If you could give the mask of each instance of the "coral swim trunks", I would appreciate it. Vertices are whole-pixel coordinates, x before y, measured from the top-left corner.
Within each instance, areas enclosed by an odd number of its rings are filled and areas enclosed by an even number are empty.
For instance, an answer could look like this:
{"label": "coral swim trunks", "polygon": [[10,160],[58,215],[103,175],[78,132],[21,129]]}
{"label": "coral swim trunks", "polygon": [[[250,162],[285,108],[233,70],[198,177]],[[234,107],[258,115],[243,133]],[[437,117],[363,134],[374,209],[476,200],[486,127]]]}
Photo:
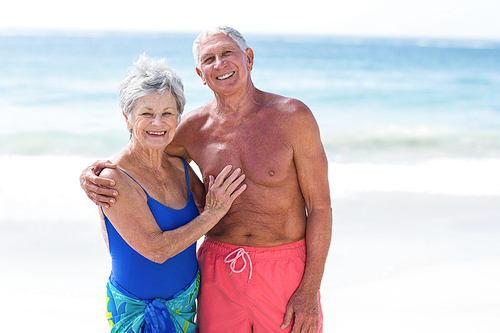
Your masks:
{"label": "coral swim trunks", "polygon": [[[263,248],[231,245],[211,240],[206,238],[198,251],[198,258],[201,275],[201,284],[198,297],[198,325],[199,333],[211,333],[236,332],[240,333],[261,332],[278,332],[283,333],[291,331],[293,323],[286,329],[281,329],[288,301],[300,283],[304,272],[306,256],[305,240],[277,247]],[[319,325],[319,333],[323,332],[322,325],[322,313],[320,304]],[[320,297],[318,292],[318,303]]]}

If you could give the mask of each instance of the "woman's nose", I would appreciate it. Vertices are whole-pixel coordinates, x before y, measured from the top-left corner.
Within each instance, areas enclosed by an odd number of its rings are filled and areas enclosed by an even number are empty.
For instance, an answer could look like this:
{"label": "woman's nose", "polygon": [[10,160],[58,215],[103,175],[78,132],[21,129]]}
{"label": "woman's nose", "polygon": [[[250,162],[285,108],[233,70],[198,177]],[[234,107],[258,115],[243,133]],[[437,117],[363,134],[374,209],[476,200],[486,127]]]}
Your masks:
{"label": "woman's nose", "polygon": [[163,121],[162,122],[162,118],[161,114],[159,115],[155,115],[153,119],[153,125],[161,126],[159,125],[161,125]]}

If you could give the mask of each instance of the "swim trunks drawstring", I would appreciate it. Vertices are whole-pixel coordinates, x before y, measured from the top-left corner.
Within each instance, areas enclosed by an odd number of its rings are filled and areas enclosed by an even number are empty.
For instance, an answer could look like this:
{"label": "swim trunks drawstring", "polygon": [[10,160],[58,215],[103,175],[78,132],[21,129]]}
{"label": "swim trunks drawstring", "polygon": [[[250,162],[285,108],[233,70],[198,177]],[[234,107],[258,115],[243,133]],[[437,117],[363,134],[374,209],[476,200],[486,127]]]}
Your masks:
{"label": "swim trunks drawstring", "polygon": [[[234,273],[240,273],[246,268],[247,264],[247,259],[245,258],[248,258],[248,262],[250,267],[250,272],[249,277],[247,283],[248,284],[251,278],[253,270],[251,258],[250,259],[249,253],[242,248],[239,248],[228,254],[224,260],[225,263],[230,263],[231,275],[234,271]],[[242,268],[239,270],[235,270],[236,261],[240,258],[242,258],[244,263]],[[234,258],[230,259],[233,254]]]}

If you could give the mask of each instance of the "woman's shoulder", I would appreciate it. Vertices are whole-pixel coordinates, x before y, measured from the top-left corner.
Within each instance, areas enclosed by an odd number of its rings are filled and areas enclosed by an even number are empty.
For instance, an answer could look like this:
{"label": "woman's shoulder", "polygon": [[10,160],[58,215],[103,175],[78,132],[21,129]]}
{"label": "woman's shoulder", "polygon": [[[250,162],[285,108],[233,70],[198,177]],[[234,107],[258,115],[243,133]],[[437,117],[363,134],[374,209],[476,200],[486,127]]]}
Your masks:
{"label": "woman's shoulder", "polygon": [[120,167],[116,168],[106,168],[101,171],[99,175],[101,177],[117,180],[122,178],[124,174],[121,170],[120,172]]}
{"label": "woman's shoulder", "polygon": [[114,180],[116,185],[115,186],[118,191],[120,189],[134,187],[136,182],[132,175],[133,174],[138,172],[134,172],[134,164],[130,162],[127,155],[123,151],[118,154],[111,159],[117,166],[117,168],[107,168],[102,170],[100,176]]}
{"label": "woman's shoulder", "polygon": [[119,165],[118,168],[114,169],[108,168],[102,170],[100,176],[106,178],[113,180],[115,184],[114,188],[118,190],[120,192],[125,189],[126,190],[131,189],[129,188],[134,187],[134,183],[131,178],[131,176],[127,175],[125,170],[123,170]]}

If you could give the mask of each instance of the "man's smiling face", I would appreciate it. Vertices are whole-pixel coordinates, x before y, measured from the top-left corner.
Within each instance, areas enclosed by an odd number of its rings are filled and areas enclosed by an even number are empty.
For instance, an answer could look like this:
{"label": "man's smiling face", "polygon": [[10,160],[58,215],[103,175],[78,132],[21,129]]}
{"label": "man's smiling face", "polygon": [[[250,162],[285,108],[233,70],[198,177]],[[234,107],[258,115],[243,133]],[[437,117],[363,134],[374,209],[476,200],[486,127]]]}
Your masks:
{"label": "man's smiling face", "polygon": [[249,51],[243,52],[233,40],[232,38],[223,34],[218,34],[209,36],[200,41],[199,46],[200,68],[196,69],[204,84],[207,84],[215,93],[228,93],[232,90],[238,88],[246,82],[248,75],[252,68],[253,61],[253,57],[249,57]]}

